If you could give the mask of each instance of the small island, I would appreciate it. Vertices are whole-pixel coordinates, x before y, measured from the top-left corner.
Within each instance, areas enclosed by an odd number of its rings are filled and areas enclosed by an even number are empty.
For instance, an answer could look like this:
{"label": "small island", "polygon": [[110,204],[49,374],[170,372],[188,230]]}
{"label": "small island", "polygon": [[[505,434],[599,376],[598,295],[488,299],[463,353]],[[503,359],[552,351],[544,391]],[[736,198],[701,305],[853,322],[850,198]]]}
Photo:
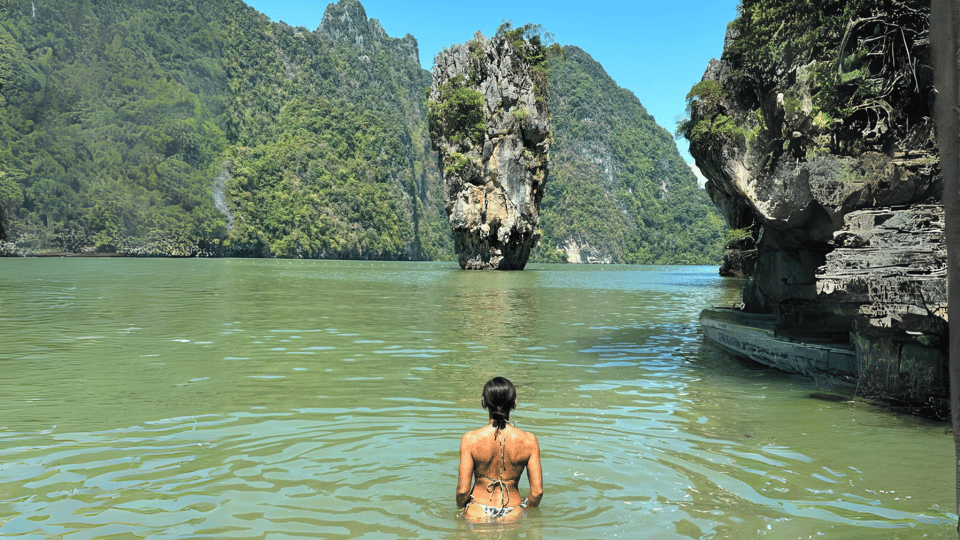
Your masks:
{"label": "small island", "polygon": [[440,167],[443,175],[446,206],[461,269],[522,270],[539,238],[540,206],[548,173],[550,142],[550,115],[547,91],[548,48],[543,44],[537,26],[527,25],[514,29],[506,22],[491,40],[478,33],[469,43],[456,45],[436,57],[428,103],[428,115],[433,146],[438,150]]}

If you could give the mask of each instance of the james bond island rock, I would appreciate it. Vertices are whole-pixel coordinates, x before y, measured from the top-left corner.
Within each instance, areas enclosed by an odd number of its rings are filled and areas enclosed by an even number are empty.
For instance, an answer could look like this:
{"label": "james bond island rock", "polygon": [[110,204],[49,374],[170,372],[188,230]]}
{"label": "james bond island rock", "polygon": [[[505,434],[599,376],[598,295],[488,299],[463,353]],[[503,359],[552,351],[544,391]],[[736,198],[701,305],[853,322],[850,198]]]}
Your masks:
{"label": "james bond island rock", "polygon": [[546,80],[547,47],[542,44],[536,27],[526,26],[512,30],[505,24],[493,39],[488,39],[478,32],[471,42],[454,46],[436,57],[432,85],[428,98],[428,115],[432,141],[439,154],[439,160],[444,179],[446,209],[462,269],[522,270],[539,238],[540,205],[547,177],[550,142],[550,122]]}
{"label": "james bond island rock", "polygon": [[[751,237],[756,246],[756,264],[742,293],[745,312],[775,314],[781,326],[795,334],[804,327],[835,333],[839,327],[857,349],[860,390],[873,390],[873,395],[924,402],[944,398],[946,312],[942,210],[937,207],[944,188],[931,116],[933,75],[929,49],[929,3],[910,0],[875,1],[859,0],[814,8],[799,0],[743,1],[740,17],[730,25],[721,61],[711,61],[701,82],[688,95],[690,117],[678,125],[678,133],[690,140],[690,151],[709,180],[707,190],[731,227]],[[816,329],[816,321],[830,320],[831,329]],[[914,343],[927,349],[915,354]]]}

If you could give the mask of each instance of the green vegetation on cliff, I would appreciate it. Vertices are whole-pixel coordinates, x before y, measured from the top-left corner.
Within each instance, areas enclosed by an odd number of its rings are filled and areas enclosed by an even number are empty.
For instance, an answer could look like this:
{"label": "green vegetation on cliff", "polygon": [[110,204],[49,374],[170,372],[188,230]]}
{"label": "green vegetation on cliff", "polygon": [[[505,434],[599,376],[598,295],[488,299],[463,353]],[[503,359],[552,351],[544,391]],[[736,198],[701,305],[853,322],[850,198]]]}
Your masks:
{"label": "green vegetation on cliff", "polygon": [[453,78],[439,87],[439,101],[426,100],[431,136],[434,140],[438,140],[441,136],[448,135],[452,143],[462,144],[468,141],[475,145],[482,144],[484,134],[486,130],[485,99],[484,95],[469,86],[463,75]]}
{"label": "green vegetation on cliff", "polygon": [[595,259],[628,264],[713,264],[719,261],[724,228],[722,219],[679,154],[671,134],[656,123],[632,92],[617,86],[600,65],[580,48],[568,46],[565,61],[550,62],[550,94],[555,142],[552,149],[551,174],[542,205],[540,260],[563,260],[567,256],[562,250],[571,245],[590,246],[582,251]]}
{"label": "green vegetation on cliff", "polygon": [[708,146],[741,137],[756,141],[767,171],[773,170],[783,157],[802,162],[822,155],[857,156],[870,151],[886,153],[902,140],[928,137],[930,126],[907,122],[908,118],[929,117],[930,97],[923,89],[932,86],[932,72],[929,67],[929,8],[920,0],[835,0],[813,3],[806,0],[742,0],[738,16],[730,25],[727,45],[723,53],[724,74],[697,84],[687,96],[689,116],[678,124],[677,132],[705,152]]}
{"label": "green vegetation on cliff", "polygon": [[[422,100],[431,76],[419,66],[414,38],[389,38],[356,0],[332,4],[317,32],[273,22],[238,0],[64,0],[56,2],[0,0],[0,241],[16,242],[19,250],[105,251],[152,255],[231,254],[256,256],[441,259],[453,257],[452,242],[443,207],[440,173],[428,138],[428,112]],[[577,59],[550,63],[552,99],[565,105],[554,110],[557,133],[554,170],[545,195],[543,228],[548,247],[540,251],[542,260],[562,260],[555,248],[573,239],[601,247],[617,262],[714,262],[716,249],[706,246],[721,236],[712,209],[700,207],[703,194],[679,156],[664,154],[663,138],[635,97],[614,85],[582,51]],[[592,147],[603,147],[617,173],[610,184],[595,161],[578,161]],[[538,27],[501,28],[505,35],[531,35]],[[590,117],[591,104],[603,115]]]}
{"label": "green vegetation on cliff", "polygon": [[267,256],[395,259],[442,259],[453,255],[445,219],[439,173],[429,146],[423,91],[429,84],[429,74],[420,67],[414,38],[389,38],[375,20],[369,20],[357,0],[345,0],[329,6],[317,32],[240,17],[230,32],[229,49],[238,52],[227,61],[235,103],[230,130],[237,142],[228,154],[229,198],[233,204],[235,227],[226,242],[234,249]]}
{"label": "green vegetation on cliff", "polygon": [[[184,1],[180,0],[70,0],[33,6],[29,0],[4,0],[0,5],[0,85],[0,233],[27,248],[76,250],[81,248],[151,254],[192,254],[200,247],[210,252],[278,256],[377,258],[441,258],[449,255],[450,243],[444,226],[438,176],[427,142],[421,95],[429,77],[418,63],[414,39],[390,39],[375,22],[369,22],[357,0],[345,0],[329,9],[324,24],[317,33],[272,22],[237,0]],[[365,49],[355,45],[355,34],[365,34]],[[216,196],[232,220],[214,206]]]}
{"label": "green vegetation on cliff", "polygon": [[[722,102],[727,96],[727,91],[719,81],[711,80],[704,80],[694,86],[686,97],[688,105],[687,111],[688,117],[680,122],[677,127],[677,137],[682,136],[696,144],[705,145],[710,144],[711,139],[724,139],[742,137],[748,135],[743,129],[736,125],[734,121],[723,112]],[[698,106],[697,116],[693,116],[690,112],[695,102]]]}
{"label": "green vegetation on cliff", "polygon": [[[522,59],[530,68],[531,77],[534,82],[534,89],[538,102],[547,96],[549,89],[550,64],[566,57],[565,49],[553,40],[553,33],[544,32],[542,25],[529,23],[519,27],[513,27],[512,21],[504,21],[496,32],[495,37],[504,39],[512,44],[515,51],[527,51],[527,57]],[[525,47],[523,42],[528,42],[532,47]]]}
{"label": "green vegetation on cliff", "polygon": [[210,21],[224,19],[227,2],[206,2],[195,6],[171,2],[136,1],[112,2],[43,2],[34,9],[30,1],[6,0],[0,4],[0,166],[3,228],[6,236],[19,238],[27,246],[69,249],[92,244],[111,250],[126,244],[179,244],[225,237],[225,220],[213,206],[209,186],[217,171],[220,154],[228,144],[222,121],[226,105],[223,70],[218,61],[221,26]]}

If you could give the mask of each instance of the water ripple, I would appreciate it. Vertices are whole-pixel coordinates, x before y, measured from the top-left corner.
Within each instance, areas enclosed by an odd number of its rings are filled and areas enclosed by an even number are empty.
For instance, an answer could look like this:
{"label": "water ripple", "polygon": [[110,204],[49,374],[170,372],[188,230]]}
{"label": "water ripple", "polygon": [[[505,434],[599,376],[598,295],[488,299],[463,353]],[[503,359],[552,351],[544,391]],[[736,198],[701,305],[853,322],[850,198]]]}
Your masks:
{"label": "water ripple", "polygon": [[[895,418],[857,404],[816,402],[807,398],[817,383],[746,366],[703,342],[695,319],[702,306],[733,303],[739,285],[715,277],[716,268],[536,266],[520,274],[464,273],[453,265],[318,261],[181,260],[9,261],[0,285],[0,335],[5,336],[5,384],[0,404],[0,537],[281,538],[285,537],[368,538],[422,537],[677,538],[915,537],[956,535],[947,500],[952,500],[952,441],[942,426]],[[487,421],[478,399],[484,380],[501,372],[518,383],[519,407],[511,418],[540,439],[546,488],[545,504],[516,526],[472,528],[457,520],[452,498],[461,434]]]}

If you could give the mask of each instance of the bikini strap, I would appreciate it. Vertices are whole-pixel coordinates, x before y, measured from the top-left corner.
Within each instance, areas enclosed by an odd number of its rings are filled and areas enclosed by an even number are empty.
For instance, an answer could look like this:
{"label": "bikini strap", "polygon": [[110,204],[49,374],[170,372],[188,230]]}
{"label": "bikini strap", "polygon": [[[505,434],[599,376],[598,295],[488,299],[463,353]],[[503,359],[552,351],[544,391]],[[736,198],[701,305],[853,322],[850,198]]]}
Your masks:
{"label": "bikini strap", "polygon": [[506,505],[508,494],[507,484],[502,480],[493,480],[486,478],[483,479],[490,481],[485,489],[490,493],[490,499],[489,501],[492,505],[494,496],[492,491],[496,488],[499,487],[501,491],[501,508],[504,508]]}

